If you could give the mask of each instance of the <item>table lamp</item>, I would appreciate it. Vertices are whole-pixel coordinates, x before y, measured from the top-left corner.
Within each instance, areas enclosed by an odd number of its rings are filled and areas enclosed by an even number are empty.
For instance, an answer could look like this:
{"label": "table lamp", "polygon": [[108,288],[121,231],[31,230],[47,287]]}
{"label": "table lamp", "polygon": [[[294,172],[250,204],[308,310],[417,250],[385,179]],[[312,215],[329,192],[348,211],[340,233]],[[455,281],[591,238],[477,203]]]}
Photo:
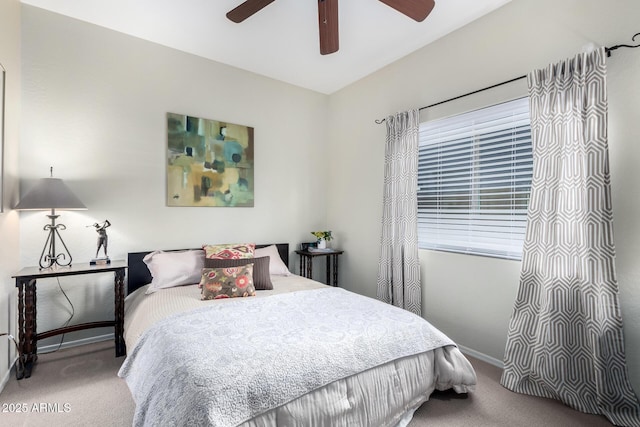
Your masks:
{"label": "table lamp", "polygon": [[[50,172],[52,177],[40,179],[36,185],[19,201],[15,208],[17,210],[47,210],[51,209],[51,214],[47,215],[52,223],[44,226],[44,230],[49,233],[40,257],[39,265],[41,269],[49,268],[56,264],[60,266],[70,266],[72,261],[71,255],[60,235],[59,230],[65,230],[66,226],[62,224],[56,224],[56,219],[60,216],[55,213],[55,209],[70,210],[85,210],[87,208],[61,179],[53,178],[53,168],[51,167]],[[56,253],[56,238],[62,245],[65,252]]]}

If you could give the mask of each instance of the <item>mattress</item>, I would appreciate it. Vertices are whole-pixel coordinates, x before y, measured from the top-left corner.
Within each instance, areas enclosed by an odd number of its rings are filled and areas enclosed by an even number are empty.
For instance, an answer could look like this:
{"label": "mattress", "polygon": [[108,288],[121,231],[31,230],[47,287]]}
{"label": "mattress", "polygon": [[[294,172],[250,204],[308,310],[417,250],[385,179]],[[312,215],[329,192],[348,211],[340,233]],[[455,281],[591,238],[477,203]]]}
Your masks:
{"label": "mattress", "polygon": [[[263,412],[238,424],[244,426],[265,426],[286,425],[290,426],[327,425],[399,426],[408,424],[414,411],[436,390],[452,389],[459,393],[465,393],[474,389],[476,378],[472,366],[454,344],[400,358],[337,380]],[[168,317],[190,312],[207,304],[228,304],[233,300],[200,301],[200,290],[195,286],[183,286],[163,290],[146,296],[144,287],[127,296],[125,316],[125,338],[128,349],[134,349],[144,332],[157,323]],[[270,291],[259,291],[256,298],[266,298],[295,291],[328,288],[323,284],[293,275],[289,276],[271,276],[275,288]],[[142,413],[136,413],[136,425],[159,425],[158,420],[152,421]],[[142,406],[136,400],[137,410]],[[173,425],[181,422],[174,420]],[[190,424],[185,420],[184,425]]]}

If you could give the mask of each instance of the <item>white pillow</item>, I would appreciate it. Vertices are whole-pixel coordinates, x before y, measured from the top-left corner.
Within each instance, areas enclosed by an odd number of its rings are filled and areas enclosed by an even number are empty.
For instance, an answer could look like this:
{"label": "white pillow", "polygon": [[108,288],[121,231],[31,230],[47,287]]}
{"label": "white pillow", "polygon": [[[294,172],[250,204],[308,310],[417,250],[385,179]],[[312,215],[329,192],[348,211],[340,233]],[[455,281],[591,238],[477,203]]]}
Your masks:
{"label": "white pillow", "polygon": [[276,245],[272,245],[264,248],[256,248],[253,256],[257,258],[261,257],[268,256],[270,257],[269,268],[269,274],[274,275],[290,276],[291,274],[286,265],[285,265],[278,252]]}
{"label": "white pillow", "polygon": [[201,250],[188,250],[186,251],[175,251],[169,252],[159,251],[155,251],[146,255],[143,259],[152,275],[152,281],[145,294],[150,294],[160,289],[184,285],[196,284],[200,282],[204,265],[204,252]]}

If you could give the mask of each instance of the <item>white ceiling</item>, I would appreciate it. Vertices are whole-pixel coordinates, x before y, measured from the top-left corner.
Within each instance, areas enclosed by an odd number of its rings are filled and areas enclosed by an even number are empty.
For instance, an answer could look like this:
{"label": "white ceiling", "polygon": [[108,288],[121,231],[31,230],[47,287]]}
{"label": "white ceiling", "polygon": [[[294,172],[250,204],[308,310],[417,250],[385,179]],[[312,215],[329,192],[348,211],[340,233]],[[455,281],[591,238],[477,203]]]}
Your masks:
{"label": "white ceiling", "polygon": [[334,92],[455,30],[512,0],[436,0],[436,6],[426,20],[419,24],[377,0],[342,0],[339,5],[340,48],[338,52],[325,56],[319,54],[317,0],[278,0],[240,24],[229,21],[224,15],[244,0],[21,0],[25,3],[203,57],[326,94]]}

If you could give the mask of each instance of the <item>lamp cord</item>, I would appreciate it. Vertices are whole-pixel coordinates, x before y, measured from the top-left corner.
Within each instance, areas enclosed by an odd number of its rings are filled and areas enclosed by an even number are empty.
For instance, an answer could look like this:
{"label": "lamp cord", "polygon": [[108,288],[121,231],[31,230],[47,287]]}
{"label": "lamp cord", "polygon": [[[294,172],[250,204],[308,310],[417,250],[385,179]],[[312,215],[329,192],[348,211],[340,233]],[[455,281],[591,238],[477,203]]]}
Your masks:
{"label": "lamp cord", "polygon": [[[67,321],[61,326],[64,327],[68,326],[74,316],[75,312],[75,310],[74,306],[67,295],[63,288],[61,286],[59,278],[57,278],[57,282],[60,290],[66,299],[69,304],[71,308],[71,314]],[[63,333],[57,347],[54,350],[48,351],[44,353],[39,353],[42,354],[48,354],[53,353],[59,351],[63,343],[65,335],[65,333]]]}
{"label": "lamp cord", "polygon": [[18,370],[23,370],[22,360],[22,356],[20,348],[17,341],[14,336],[8,333],[0,333],[0,337],[2,336],[6,336],[9,338],[8,339],[12,340],[15,346],[17,355],[18,355],[18,358],[16,362],[18,366],[17,367]]}

